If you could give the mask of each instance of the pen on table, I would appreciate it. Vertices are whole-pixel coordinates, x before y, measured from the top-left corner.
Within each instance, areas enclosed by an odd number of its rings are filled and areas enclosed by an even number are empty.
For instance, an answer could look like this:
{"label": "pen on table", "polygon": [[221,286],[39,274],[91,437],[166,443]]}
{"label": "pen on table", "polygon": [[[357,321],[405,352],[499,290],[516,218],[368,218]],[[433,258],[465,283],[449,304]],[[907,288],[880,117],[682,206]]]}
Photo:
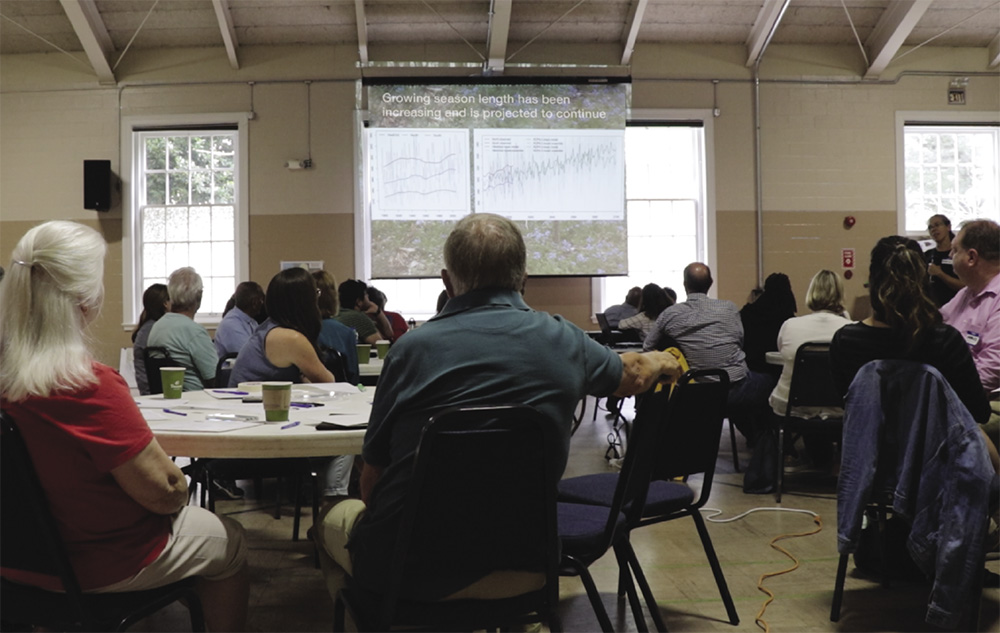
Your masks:
{"label": "pen on table", "polygon": [[187,414],[182,412],[177,411],[165,408],[161,410],[163,411],[163,412],[181,416],[187,416]]}
{"label": "pen on table", "polygon": [[295,421],[281,426],[280,429],[283,430],[292,428],[297,426],[301,423],[299,421]]}
{"label": "pen on table", "polygon": [[214,389],[213,392],[215,393],[237,395],[241,395],[243,396],[250,395],[249,392],[236,390],[228,390]]}

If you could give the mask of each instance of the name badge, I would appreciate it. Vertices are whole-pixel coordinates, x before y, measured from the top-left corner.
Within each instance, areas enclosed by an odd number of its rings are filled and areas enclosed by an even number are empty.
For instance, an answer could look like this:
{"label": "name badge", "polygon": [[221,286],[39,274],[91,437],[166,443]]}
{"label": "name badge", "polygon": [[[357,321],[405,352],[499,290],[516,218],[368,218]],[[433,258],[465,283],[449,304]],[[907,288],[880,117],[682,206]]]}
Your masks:
{"label": "name badge", "polygon": [[978,344],[980,340],[980,334],[971,330],[967,330],[964,336],[965,341],[970,347],[974,346]]}
{"label": "name badge", "polygon": [[941,260],[941,265],[952,265],[954,261],[950,258],[945,258]]}

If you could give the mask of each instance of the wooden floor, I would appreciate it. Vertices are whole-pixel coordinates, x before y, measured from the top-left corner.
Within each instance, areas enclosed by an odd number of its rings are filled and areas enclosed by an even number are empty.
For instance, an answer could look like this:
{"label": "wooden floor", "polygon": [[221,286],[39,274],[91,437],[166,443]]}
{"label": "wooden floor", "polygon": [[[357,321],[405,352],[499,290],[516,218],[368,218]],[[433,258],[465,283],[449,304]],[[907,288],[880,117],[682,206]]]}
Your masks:
{"label": "wooden floor", "polygon": [[[679,520],[644,528],[632,534],[632,541],[670,631],[760,631],[754,620],[768,596],[757,589],[760,576],[791,567],[795,563],[768,545],[775,536],[811,531],[815,526],[812,515],[763,509],[733,522],[709,523],[709,530],[740,616],[740,625],[730,626],[692,521]],[[821,518],[823,530],[814,535],[780,542],[800,562],[797,570],[766,580],[763,584],[776,595],[763,617],[772,631],[939,631],[924,622],[928,584],[893,584],[887,589],[849,569],[841,618],[837,624],[828,620],[837,563],[835,486],[830,478],[804,473],[787,478],[782,508],[815,511]],[[262,500],[257,499],[250,482],[240,482],[249,495],[244,501],[219,502],[217,510],[240,521],[248,530],[252,581],[249,627],[252,631],[331,631],[332,605],[319,571],[313,565],[312,545],[303,537],[311,518],[303,517],[302,541],[292,542],[292,505],[284,505],[281,520],[271,517],[275,490],[265,482]],[[727,428],[723,435],[715,483],[709,506],[721,510],[720,520],[757,508],[774,508],[774,495],[745,495],[741,488],[742,476],[734,471]],[[604,456],[611,419],[602,408],[592,422],[594,401],[590,399],[582,425],[574,437],[566,476],[608,471]],[[565,631],[593,631],[600,630],[580,580],[564,577],[560,585],[562,623]],[[610,553],[590,568],[617,631],[637,630],[628,607],[616,598],[617,568]],[[184,607],[175,606],[133,627],[137,631],[190,631]],[[986,589],[982,601],[979,631],[1000,631],[1000,589]],[[748,458],[745,445],[737,446],[743,465]],[[986,566],[996,572],[999,562],[991,560]]]}

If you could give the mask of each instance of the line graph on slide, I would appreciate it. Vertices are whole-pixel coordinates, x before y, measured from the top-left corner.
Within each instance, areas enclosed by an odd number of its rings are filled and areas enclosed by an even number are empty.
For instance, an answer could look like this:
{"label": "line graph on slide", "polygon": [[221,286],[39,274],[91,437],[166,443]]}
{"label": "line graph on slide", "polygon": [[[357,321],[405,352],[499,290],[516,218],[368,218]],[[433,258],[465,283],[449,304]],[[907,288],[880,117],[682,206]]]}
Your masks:
{"label": "line graph on slide", "polygon": [[524,220],[621,220],[624,216],[624,130],[589,129],[585,130],[476,129],[474,133],[475,197],[476,212],[488,212]]}
{"label": "line graph on slide", "polygon": [[462,217],[470,212],[469,135],[467,129],[432,129],[385,128],[369,130],[369,144],[372,214],[372,219],[448,219]]}

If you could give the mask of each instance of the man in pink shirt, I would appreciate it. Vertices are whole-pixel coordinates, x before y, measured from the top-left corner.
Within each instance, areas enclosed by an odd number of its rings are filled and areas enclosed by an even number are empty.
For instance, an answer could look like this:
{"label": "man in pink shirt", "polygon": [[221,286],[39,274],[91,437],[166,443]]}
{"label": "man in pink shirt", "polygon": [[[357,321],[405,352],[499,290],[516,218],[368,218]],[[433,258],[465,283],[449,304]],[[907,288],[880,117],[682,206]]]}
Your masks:
{"label": "man in pink shirt", "polygon": [[967,286],[940,310],[944,321],[958,330],[969,346],[984,389],[992,391],[1000,387],[1000,225],[991,220],[976,220],[965,223],[952,244],[951,252],[955,273]]}

